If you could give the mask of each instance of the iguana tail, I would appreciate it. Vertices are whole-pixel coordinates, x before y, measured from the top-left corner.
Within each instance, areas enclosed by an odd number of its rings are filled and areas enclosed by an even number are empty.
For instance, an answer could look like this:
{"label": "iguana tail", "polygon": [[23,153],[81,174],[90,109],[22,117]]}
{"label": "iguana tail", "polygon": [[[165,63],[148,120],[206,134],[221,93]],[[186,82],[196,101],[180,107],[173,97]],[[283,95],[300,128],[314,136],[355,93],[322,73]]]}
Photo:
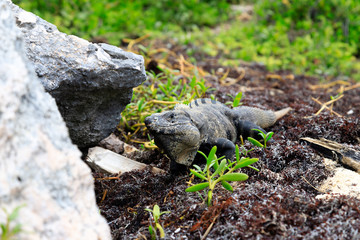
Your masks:
{"label": "iguana tail", "polygon": [[241,106],[234,109],[239,120],[243,120],[252,122],[262,128],[266,128],[271,126],[275,124],[275,122],[288,113],[291,109],[290,107],[283,109],[278,111],[264,110],[257,108],[249,107],[245,106]]}
{"label": "iguana tail", "polygon": [[276,120],[276,121],[283,117],[284,116],[290,111],[293,109],[289,107],[286,108],[282,109],[283,110],[276,111],[274,112]]}

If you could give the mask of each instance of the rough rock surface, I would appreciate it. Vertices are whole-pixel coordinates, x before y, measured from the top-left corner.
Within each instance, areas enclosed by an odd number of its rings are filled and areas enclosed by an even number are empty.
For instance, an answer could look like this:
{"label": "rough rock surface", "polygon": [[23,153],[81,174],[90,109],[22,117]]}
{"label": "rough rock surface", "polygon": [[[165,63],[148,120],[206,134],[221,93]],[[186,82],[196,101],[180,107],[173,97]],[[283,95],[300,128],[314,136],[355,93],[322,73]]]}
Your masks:
{"label": "rough rock surface", "polygon": [[360,199],[360,174],[352,170],[337,166],[336,162],[330,159],[324,158],[324,164],[330,171],[334,173],[332,176],[330,176],[320,185],[319,190],[325,194],[318,195],[317,198],[329,198],[333,195],[330,194],[349,195]]}
{"label": "rough rock surface", "polygon": [[15,5],[11,5],[17,20],[17,24],[23,33],[26,44],[26,54],[34,63],[36,72],[46,90],[54,97],[61,113],[68,127],[72,141],[81,148],[95,145],[113,131],[121,118],[120,114],[131,100],[133,87],[140,85],[146,78],[143,57],[132,53],[126,52],[117,47],[106,44],[94,44],[75,36],[65,34],[58,31],[57,27],[31,13],[25,11]]}
{"label": "rough rock surface", "polygon": [[15,23],[15,19],[6,1],[0,0],[0,127],[0,224],[6,223],[6,215],[4,209],[10,213],[17,207],[21,206],[19,215],[10,226],[10,230],[18,223],[22,224],[22,231],[15,235],[14,239],[50,239],[54,240],[73,239],[87,239],[102,240],[111,238],[108,226],[100,214],[95,202],[93,181],[90,170],[80,159],[80,152],[71,142],[65,124],[58,111],[54,99],[48,94],[44,90],[36,76],[32,65],[26,57],[22,36]]}

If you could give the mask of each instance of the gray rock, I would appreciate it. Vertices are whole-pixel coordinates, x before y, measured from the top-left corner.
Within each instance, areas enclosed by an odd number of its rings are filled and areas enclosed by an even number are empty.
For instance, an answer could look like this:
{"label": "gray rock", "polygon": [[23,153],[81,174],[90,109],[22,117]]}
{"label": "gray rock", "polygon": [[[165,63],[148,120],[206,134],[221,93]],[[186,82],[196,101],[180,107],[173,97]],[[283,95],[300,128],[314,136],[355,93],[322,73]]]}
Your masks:
{"label": "gray rock", "polygon": [[119,154],[127,155],[127,157],[128,157],[136,153],[140,152],[137,148],[129,144],[125,143],[118,138],[113,132],[111,135],[99,142],[99,146],[112,151]]}
{"label": "gray rock", "polygon": [[[100,216],[95,200],[93,181],[90,170],[80,158],[81,154],[75,145],[71,143],[66,126],[57,109],[54,99],[45,91],[36,76],[32,65],[26,56],[21,32],[16,26],[14,17],[6,0],[0,0],[0,134],[0,224],[6,223],[6,210],[9,214],[16,208],[21,206],[18,217],[11,222],[10,230],[18,223],[22,225],[22,230],[11,239],[33,240],[44,239],[42,240],[85,239],[102,240],[111,239],[109,228],[104,218]],[[0,228],[0,237],[3,232]]]}
{"label": "gray rock", "polygon": [[61,113],[69,129],[71,140],[81,148],[95,145],[113,131],[121,118],[120,114],[131,100],[133,88],[141,84],[146,78],[143,57],[132,53],[126,52],[114,46],[106,44],[94,44],[78,37],[59,32],[56,26],[47,22],[35,15],[25,11],[15,5],[11,5],[17,20],[17,24],[23,33],[26,44],[26,53],[30,60],[34,63],[36,72],[46,90],[54,97]]}
{"label": "gray rock", "polygon": [[106,138],[102,140],[99,142],[99,146],[112,151],[116,153],[120,154],[124,153],[124,147],[125,143],[118,138],[113,132],[111,135]]}
{"label": "gray rock", "polygon": [[321,199],[326,199],[334,197],[334,195],[345,195],[353,197],[360,199],[360,174],[352,170],[343,167],[338,165],[336,161],[328,158],[323,158],[323,162],[326,168],[330,173],[327,178],[321,184],[317,189],[321,194],[317,195],[316,198]]}

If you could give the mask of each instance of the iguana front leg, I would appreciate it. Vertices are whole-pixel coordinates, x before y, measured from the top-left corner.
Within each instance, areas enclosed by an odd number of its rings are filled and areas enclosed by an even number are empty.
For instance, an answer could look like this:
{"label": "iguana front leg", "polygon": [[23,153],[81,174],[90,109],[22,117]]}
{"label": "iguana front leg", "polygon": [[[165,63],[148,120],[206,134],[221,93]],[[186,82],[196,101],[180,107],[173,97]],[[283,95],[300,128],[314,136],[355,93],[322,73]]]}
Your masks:
{"label": "iguana front leg", "polygon": [[264,139],[260,136],[258,131],[252,129],[257,129],[262,131],[263,133],[267,134],[267,132],[259,126],[252,122],[243,120],[239,120],[238,122],[237,120],[236,126],[239,136],[242,136],[243,139],[248,139],[246,138],[251,137],[255,139],[260,141]]}
{"label": "iguana front leg", "polygon": [[232,160],[235,154],[235,146],[233,142],[225,138],[216,138],[215,141],[204,143],[201,145],[201,150],[205,152],[206,154],[210,152],[210,151],[213,146],[217,146],[217,157],[225,156],[228,159]]}

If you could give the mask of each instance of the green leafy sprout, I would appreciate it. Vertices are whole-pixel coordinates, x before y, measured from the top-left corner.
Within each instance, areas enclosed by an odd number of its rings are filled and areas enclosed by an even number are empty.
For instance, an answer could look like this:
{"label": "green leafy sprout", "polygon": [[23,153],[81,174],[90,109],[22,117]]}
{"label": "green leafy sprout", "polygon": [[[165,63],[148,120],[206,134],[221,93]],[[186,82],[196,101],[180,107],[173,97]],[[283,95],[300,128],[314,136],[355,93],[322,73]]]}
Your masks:
{"label": "green leafy sprout", "polygon": [[239,106],[242,105],[241,101],[243,93],[241,92],[237,93],[238,94],[234,97],[231,95],[227,95],[233,99],[232,103],[231,101],[225,103],[226,105],[230,105],[234,108]]}
{"label": "green leafy sprout", "polygon": [[6,215],[6,222],[4,223],[0,223],[1,232],[0,237],[1,240],[8,240],[17,239],[16,235],[23,231],[22,226],[20,223],[14,225],[16,226],[11,226],[13,225],[12,222],[13,222],[18,218],[20,209],[24,206],[18,206],[10,213],[8,213],[8,211],[6,209],[2,208]]}
{"label": "green leafy sprout", "polygon": [[258,134],[263,138],[263,140],[264,143],[263,144],[259,141],[251,137],[248,137],[248,141],[252,143],[254,145],[258,147],[260,147],[266,149],[267,145],[267,143],[272,137],[274,133],[275,132],[269,132],[266,134],[262,131],[259,129],[251,129],[259,132]]}
{"label": "green leafy sprout", "polygon": [[[258,158],[240,157],[239,148],[237,144],[235,150],[236,157],[236,161],[232,161],[223,157],[217,158],[216,153],[218,147],[214,146],[207,157],[203,152],[200,151],[198,152],[206,158],[206,167],[202,170],[198,165],[194,165],[195,169],[190,169],[191,174],[203,180],[203,182],[189,187],[184,191],[189,192],[196,192],[208,188],[207,196],[206,201],[208,206],[212,206],[212,199],[214,190],[216,185],[220,182],[225,189],[233,193],[233,187],[229,183],[229,181],[244,181],[248,179],[248,175],[244,173],[235,172],[238,168],[249,167],[257,171],[260,171],[256,168],[251,166],[250,165],[258,161]],[[222,161],[219,163],[220,159]]]}
{"label": "green leafy sprout", "polygon": [[151,237],[152,240],[156,239],[157,235],[157,231],[159,231],[159,234],[160,238],[164,238],[165,237],[165,233],[163,228],[159,222],[160,218],[161,215],[165,214],[170,213],[170,211],[166,211],[160,212],[160,208],[157,204],[155,205],[154,205],[153,209],[146,208],[145,210],[151,213],[153,219],[153,223],[152,224],[150,220],[149,230]]}

